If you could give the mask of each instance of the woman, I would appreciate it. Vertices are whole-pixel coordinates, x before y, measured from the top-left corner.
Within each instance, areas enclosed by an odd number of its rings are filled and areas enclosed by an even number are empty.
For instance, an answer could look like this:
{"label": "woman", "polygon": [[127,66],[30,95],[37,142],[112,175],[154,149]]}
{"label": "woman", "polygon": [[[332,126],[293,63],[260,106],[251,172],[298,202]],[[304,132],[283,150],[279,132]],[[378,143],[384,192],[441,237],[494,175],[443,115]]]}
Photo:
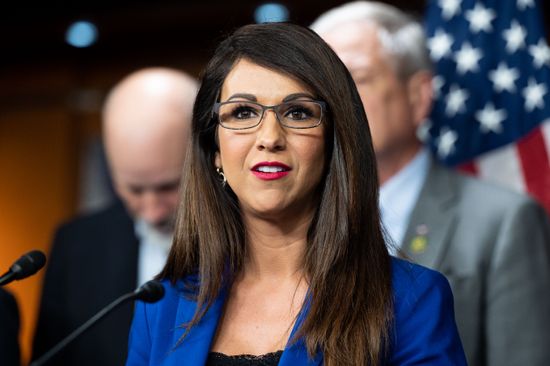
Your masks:
{"label": "woman", "polygon": [[366,117],[352,79],[335,54],[317,35],[305,28],[288,24],[263,24],[242,27],[220,45],[205,70],[194,108],[192,142],[184,171],[181,206],[178,217],[176,235],[166,267],[159,276],[165,283],[167,294],[161,302],[151,305],[137,304],[132,330],[127,365],[266,365],[300,365],[447,364],[466,364],[453,317],[452,296],[445,278],[435,272],[389,257],[379,223],[376,165]]}

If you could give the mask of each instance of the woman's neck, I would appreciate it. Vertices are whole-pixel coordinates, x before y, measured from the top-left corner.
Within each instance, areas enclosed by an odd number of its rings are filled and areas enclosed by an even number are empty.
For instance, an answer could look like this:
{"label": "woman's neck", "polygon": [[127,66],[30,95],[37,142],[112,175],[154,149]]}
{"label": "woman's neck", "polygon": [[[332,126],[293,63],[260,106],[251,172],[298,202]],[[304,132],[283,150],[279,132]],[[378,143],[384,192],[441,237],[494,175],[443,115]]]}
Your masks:
{"label": "woman's neck", "polygon": [[309,217],[291,222],[282,223],[265,220],[255,217],[244,219],[247,230],[247,257],[243,271],[243,275],[248,276],[252,276],[258,279],[279,279],[302,278],[303,270],[303,264],[307,240],[307,232],[310,226],[311,218]]}

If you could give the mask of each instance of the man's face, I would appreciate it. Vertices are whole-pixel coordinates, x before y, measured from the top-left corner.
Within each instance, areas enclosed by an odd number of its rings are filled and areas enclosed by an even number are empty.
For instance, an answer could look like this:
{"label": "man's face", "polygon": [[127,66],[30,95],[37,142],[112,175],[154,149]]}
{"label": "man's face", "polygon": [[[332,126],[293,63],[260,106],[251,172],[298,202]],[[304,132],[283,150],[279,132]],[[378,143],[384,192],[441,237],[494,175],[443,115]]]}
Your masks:
{"label": "man's face", "polygon": [[122,105],[110,109],[106,117],[108,129],[104,135],[109,164],[115,188],[117,193],[134,219],[140,219],[157,229],[168,233],[174,228],[174,218],[179,198],[179,184],[181,176],[188,136],[180,109],[164,107],[161,100],[159,103],[142,103],[139,108]]}
{"label": "man's face", "polygon": [[179,200],[179,184],[180,180],[181,166],[175,167],[168,167],[164,170],[158,167],[155,169],[158,173],[144,171],[147,169],[134,170],[130,167],[119,166],[113,169],[113,176],[117,193],[124,202],[126,207],[132,216],[144,221],[160,231],[169,233],[173,230],[174,224],[174,216]]}
{"label": "man's face", "polygon": [[400,150],[412,144],[417,144],[416,129],[411,110],[410,89],[407,81],[400,80],[390,56],[386,54],[381,45],[378,36],[378,27],[372,23],[362,22],[352,22],[335,28],[321,35],[337,54],[348,68],[355,82],[363,103],[368,119],[376,155],[379,160],[395,154]]}

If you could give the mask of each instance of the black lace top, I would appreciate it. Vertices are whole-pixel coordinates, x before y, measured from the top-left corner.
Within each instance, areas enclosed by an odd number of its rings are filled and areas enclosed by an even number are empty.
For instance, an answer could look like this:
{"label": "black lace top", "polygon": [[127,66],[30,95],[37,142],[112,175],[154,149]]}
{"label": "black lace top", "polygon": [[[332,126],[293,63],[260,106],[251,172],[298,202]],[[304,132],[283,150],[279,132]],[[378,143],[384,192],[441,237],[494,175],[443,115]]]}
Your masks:
{"label": "black lace top", "polygon": [[230,356],[220,353],[214,352],[210,352],[205,366],[277,366],[283,351],[281,350],[279,351],[257,356],[253,355],[236,355]]}

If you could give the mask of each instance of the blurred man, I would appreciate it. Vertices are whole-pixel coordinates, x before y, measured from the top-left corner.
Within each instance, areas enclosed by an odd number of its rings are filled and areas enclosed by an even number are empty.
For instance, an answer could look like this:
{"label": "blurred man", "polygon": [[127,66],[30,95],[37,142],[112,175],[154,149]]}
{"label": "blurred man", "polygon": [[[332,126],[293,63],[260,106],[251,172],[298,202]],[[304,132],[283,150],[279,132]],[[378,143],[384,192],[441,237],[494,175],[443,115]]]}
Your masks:
{"label": "blurred man", "polygon": [[454,291],[456,318],[470,365],[550,365],[550,349],[547,344],[550,333],[550,224],[542,208],[529,198],[458,174],[436,164],[415,133],[430,111],[432,100],[432,74],[422,26],[394,7],[379,3],[361,1],[344,5],[322,15],[312,26],[331,46],[345,63],[356,83],[367,114],[376,152],[381,187],[380,200],[383,223],[393,243],[410,259],[443,272],[448,278]]}
{"label": "blurred man", "polygon": [[[124,79],[108,94],[103,113],[103,136],[107,157],[115,188],[121,202],[100,212],[77,219],[61,227],[56,234],[45,279],[39,318],[35,336],[33,358],[37,358],[110,302],[149,280],[162,269],[171,243],[180,177],[189,135],[192,107],[197,89],[197,82],[186,74],[170,69],[153,68],[137,71]],[[129,304],[117,311],[81,337],[52,360],[51,365],[122,365],[125,361],[128,336],[133,306]]]}
{"label": "blurred man", "polygon": [[5,366],[20,366],[20,353],[18,340],[19,330],[19,315],[16,301],[10,293],[0,288],[0,365]]}

